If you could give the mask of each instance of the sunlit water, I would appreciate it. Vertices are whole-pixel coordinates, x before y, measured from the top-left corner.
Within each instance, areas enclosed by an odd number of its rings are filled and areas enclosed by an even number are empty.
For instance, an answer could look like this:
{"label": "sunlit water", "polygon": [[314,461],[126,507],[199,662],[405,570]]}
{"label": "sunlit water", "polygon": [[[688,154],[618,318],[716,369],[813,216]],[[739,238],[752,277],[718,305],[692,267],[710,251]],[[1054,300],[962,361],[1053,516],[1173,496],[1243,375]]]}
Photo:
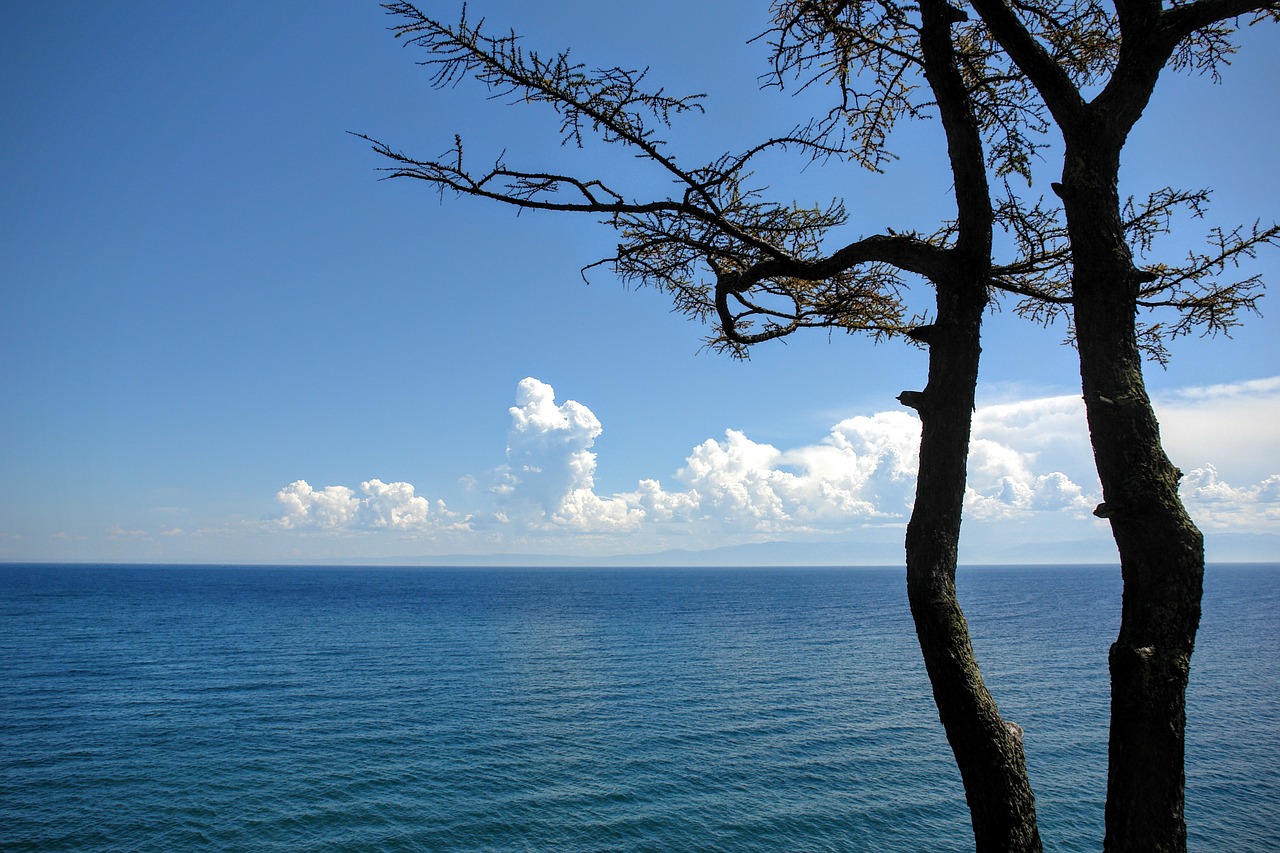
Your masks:
{"label": "sunlit water", "polygon": [[[901,569],[543,570],[0,566],[0,850],[842,850],[959,851],[973,848],[962,789],[934,710],[906,605]],[[1113,568],[965,569],[959,583],[984,671],[1006,717],[1023,725],[1042,832],[1051,851],[1101,848],[1108,695],[1106,657],[1119,617],[1119,580]],[[1280,851],[1280,567],[1211,567],[1189,699],[1187,812],[1193,850]]]}

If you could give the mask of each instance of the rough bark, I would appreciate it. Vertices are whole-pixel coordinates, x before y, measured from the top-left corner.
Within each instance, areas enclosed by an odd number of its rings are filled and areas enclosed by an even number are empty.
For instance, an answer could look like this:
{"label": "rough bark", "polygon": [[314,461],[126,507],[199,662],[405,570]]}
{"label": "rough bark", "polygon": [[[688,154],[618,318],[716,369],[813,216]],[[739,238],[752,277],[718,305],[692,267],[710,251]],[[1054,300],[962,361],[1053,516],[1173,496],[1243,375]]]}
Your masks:
{"label": "rough bark", "polygon": [[978,853],[1029,853],[1042,850],[1032,791],[1026,772],[1021,728],[1003,720],[984,682],[970,640],[967,623],[956,595],[955,579],[972,420],[979,364],[981,323],[987,304],[986,286],[991,264],[993,218],[979,129],[956,64],[949,28],[965,16],[941,0],[922,0],[921,50],[926,77],[937,99],[952,168],[958,212],[956,244],[950,250],[950,274],[934,276],[937,310],[935,323],[913,335],[929,346],[929,379],[923,392],[902,394],[900,401],[918,410],[922,426],[916,498],[906,537],[907,587],[912,614],[938,712],[963,780]]}
{"label": "rough bark", "polygon": [[956,596],[955,575],[971,421],[980,349],[979,330],[986,299],[981,288],[939,287],[937,322],[931,327],[929,383],[920,395],[903,399],[918,408],[922,423],[919,474],[915,504],[906,537],[908,596],[938,712],[962,776],[978,853],[1006,853],[1041,850],[1033,794],[1026,773],[1021,728],[1003,720],[983,680],[971,643],[967,623]]}
{"label": "rough bark", "polygon": [[1158,423],[1145,387],[1135,325],[1137,292],[1142,279],[1121,229],[1117,184],[1121,139],[1105,145],[1107,133],[1096,131],[1069,138],[1063,183],[1056,187],[1064,202],[1073,249],[1073,297],[1084,401],[1104,501],[1094,513],[1109,520],[1120,556],[1124,584],[1121,627],[1109,655],[1112,689],[1105,851],[1185,851],[1184,784],[1185,693],[1200,611],[1204,565],[1203,537],[1187,514],[1177,494],[1178,472],[1162,450]]}

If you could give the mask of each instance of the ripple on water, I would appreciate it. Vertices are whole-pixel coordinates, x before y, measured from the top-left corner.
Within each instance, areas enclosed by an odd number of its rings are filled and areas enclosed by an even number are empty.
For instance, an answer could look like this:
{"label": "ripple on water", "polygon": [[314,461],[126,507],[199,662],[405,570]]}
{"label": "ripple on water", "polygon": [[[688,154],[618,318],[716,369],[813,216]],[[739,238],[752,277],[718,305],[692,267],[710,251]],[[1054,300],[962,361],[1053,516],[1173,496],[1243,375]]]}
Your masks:
{"label": "ripple on water", "polygon": [[[7,850],[550,850],[971,850],[964,797],[923,676],[899,571],[843,570],[516,571],[116,567],[0,568],[0,846]],[[959,586],[985,672],[1005,714],[1023,725],[1045,840],[1051,850],[1097,849],[1101,833],[1108,689],[1105,658],[1118,614],[1118,579],[1098,568],[963,571]],[[1280,643],[1280,570],[1210,572],[1190,700],[1188,804],[1193,849],[1278,850]]]}

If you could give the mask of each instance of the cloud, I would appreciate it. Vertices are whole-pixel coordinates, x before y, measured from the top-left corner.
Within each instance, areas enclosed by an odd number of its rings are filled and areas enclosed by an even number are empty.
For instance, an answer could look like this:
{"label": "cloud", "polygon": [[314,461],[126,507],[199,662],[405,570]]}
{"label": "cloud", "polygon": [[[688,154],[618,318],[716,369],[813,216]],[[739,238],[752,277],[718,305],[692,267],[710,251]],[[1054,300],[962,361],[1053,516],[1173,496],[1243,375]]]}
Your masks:
{"label": "cloud", "polygon": [[[1070,479],[1089,483],[1091,488],[1096,482],[1083,401],[1078,395],[1062,395],[980,406],[974,412],[973,445],[999,446],[1019,455],[1022,465],[1026,467],[1023,476],[1038,468],[1043,473],[1058,471],[1067,475]],[[975,470],[971,460],[970,477],[981,477],[983,471]]]}
{"label": "cloud", "polygon": [[1186,473],[1179,485],[1179,493],[1194,521],[1203,528],[1211,530],[1230,530],[1234,532],[1274,532],[1280,528],[1280,474],[1273,474],[1253,485],[1236,487],[1222,481],[1214,465],[1206,465]]}
{"label": "cloud", "polygon": [[1280,420],[1280,376],[1255,380],[1184,389],[1159,395],[1154,402],[1161,425],[1162,443],[1173,462],[1186,470],[1210,464],[1225,478],[1242,482],[1257,481],[1261,476],[1280,472],[1280,431],[1274,427]]}
{"label": "cloud", "polygon": [[344,486],[329,486],[319,491],[314,490],[305,480],[298,479],[279,491],[275,497],[286,513],[280,520],[283,527],[316,527],[332,529],[346,527],[354,523],[359,507],[359,501],[352,490]]}
{"label": "cloud", "polygon": [[[1180,484],[1180,493],[1194,519],[1205,528],[1241,532],[1274,532],[1280,519],[1280,435],[1273,426],[1280,418],[1280,376],[1256,380],[1181,389],[1161,394],[1155,400],[1165,451],[1188,472]],[[997,521],[1032,512],[1082,513],[1100,500],[1100,488],[1093,468],[1082,399],[1076,396],[1056,396],[983,407],[976,411],[967,508],[972,518]]]}
{"label": "cloud", "polygon": [[[368,479],[357,490],[338,484],[315,490],[304,480],[293,481],[276,495],[283,512],[276,526],[291,529],[402,531],[430,537],[443,531],[469,536],[476,547],[531,547],[530,543],[552,543],[566,553],[604,542],[617,553],[683,542],[704,545],[845,534],[906,524],[914,498],[921,422],[911,412],[896,410],[843,419],[816,442],[784,449],[757,440],[732,428],[693,447],[666,486],[657,478],[640,479],[634,490],[605,495],[596,493],[597,456],[594,445],[605,427],[587,406],[572,399],[558,404],[553,386],[529,376],[518,384],[507,435],[506,462],[484,478],[467,477],[465,493],[482,505],[466,516],[417,494],[412,484]],[[966,496],[966,540],[990,546],[1070,538],[1106,541],[1105,525],[1090,514],[1100,495],[1079,396],[1055,396],[983,406],[975,410]],[[1193,515],[1208,528],[1267,532],[1280,520],[1280,474],[1254,480],[1254,485],[1235,486],[1207,461],[1183,478],[1182,495]],[[1221,420],[1237,402],[1255,414],[1280,398],[1280,379],[1180,392],[1166,408],[1176,435],[1192,430],[1210,410]],[[1221,444],[1203,446],[1216,453]]]}
{"label": "cloud", "polygon": [[307,528],[329,530],[370,529],[415,530],[450,528],[466,525],[467,519],[449,511],[443,501],[432,502],[416,494],[413,485],[403,482],[385,483],[376,478],[361,483],[362,498],[346,486],[335,485],[316,490],[304,480],[296,480],[278,492],[276,498],[283,510],[278,525],[292,529]]}
{"label": "cloud", "polygon": [[516,405],[508,410],[512,421],[507,435],[507,464],[499,470],[499,482],[494,488],[504,518],[584,530],[609,530],[632,529],[643,519],[644,512],[629,506],[624,497],[605,498],[594,494],[596,455],[591,449],[603,428],[598,418],[585,406],[571,399],[557,406],[553,387],[530,376],[517,384]]}
{"label": "cloud", "polygon": [[655,479],[644,479],[639,482],[637,491],[619,497],[640,510],[651,523],[690,522],[696,518],[701,504],[701,496],[694,490],[683,492],[668,492],[663,490],[659,481]]}
{"label": "cloud", "polygon": [[146,531],[135,529],[125,529],[117,525],[111,525],[108,531],[107,539],[111,541],[130,540],[148,540],[152,537]]}
{"label": "cloud", "polygon": [[[674,475],[675,488],[667,489],[655,478],[641,480],[634,491],[602,496],[594,491],[598,458],[593,448],[604,427],[590,408],[574,400],[557,403],[554,387],[531,376],[518,383],[507,436],[506,463],[494,471],[489,490],[495,504],[486,519],[515,531],[629,533],[656,527],[691,531],[781,535],[802,532],[837,532],[861,525],[904,524],[913,505],[920,421],[908,411],[883,412],[840,420],[818,443],[783,450],[754,440],[739,430],[727,429],[721,439],[709,439],[694,447]],[[1083,420],[1072,397],[980,408],[975,416],[969,504],[974,518],[989,519],[1088,506],[1079,486],[1064,472],[1036,467],[1042,455],[1059,455],[1083,442],[1072,435],[1072,419]],[[282,489],[276,497],[284,512],[279,524],[288,528],[353,529],[428,529],[458,520],[440,501],[434,507],[407,483],[363,482],[360,491],[336,485],[317,490],[301,479]]]}
{"label": "cloud", "polygon": [[781,455],[775,447],[750,440],[741,431],[726,430],[723,442],[710,439],[697,446],[686,460],[685,465],[677,474],[677,479],[691,486],[691,491],[685,494],[691,500],[697,495],[698,508],[715,513],[722,521],[732,524],[766,526],[786,520],[788,516],[779,491],[786,488],[785,482],[795,476],[777,468]]}
{"label": "cloud", "polygon": [[1083,403],[1079,397],[1065,395],[981,406],[975,411],[969,461],[965,508],[968,518],[978,521],[1002,521],[1030,517],[1038,513],[1064,513],[1076,519],[1084,518],[1099,499],[1100,489],[1092,464]]}
{"label": "cloud", "polygon": [[992,521],[1009,519],[1035,512],[1058,512],[1072,509],[1079,519],[1097,503],[1083,495],[1080,487],[1061,472],[1051,472],[1028,480],[1012,477],[1001,477],[994,489],[983,492],[968,486],[966,490],[965,509],[971,519],[982,521]]}
{"label": "cloud", "polygon": [[917,468],[920,424],[916,417],[906,412],[882,412],[874,415],[848,418],[835,425],[820,445],[798,449],[785,454],[784,459],[801,467],[806,474],[797,495],[802,507],[817,505],[817,515],[888,517],[903,517],[909,512],[914,499],[914,487]]}
{"label": "cloud", "polygon": [[1161,423],[1162,441],[1172,460],[1186,472],[1178,487],[1181,496],[1194,521],[1206,531],[1245,533],[1274,533],[1280,529],[1280,433],[1274,426],[1280,419],[1280,376],[1182,389],[1162,394],[1154,401]]}
{"label": "cloud", "polygon": [[777,532],[786,529],[820,529],[861,520],[903,520],[910,507],[916,469],[919,421],[907,413],[893,412],[848,419],[837,424],[820,443],[782,451],[770,445],[755,442],[738,430],[727,430],[722,441],[709,439],[695,448],[675,477],[690,488],[687,492],[671,494],[650,487],[649,500],[662,508],[675,502],[685,517],[693,516],[740,529]]}

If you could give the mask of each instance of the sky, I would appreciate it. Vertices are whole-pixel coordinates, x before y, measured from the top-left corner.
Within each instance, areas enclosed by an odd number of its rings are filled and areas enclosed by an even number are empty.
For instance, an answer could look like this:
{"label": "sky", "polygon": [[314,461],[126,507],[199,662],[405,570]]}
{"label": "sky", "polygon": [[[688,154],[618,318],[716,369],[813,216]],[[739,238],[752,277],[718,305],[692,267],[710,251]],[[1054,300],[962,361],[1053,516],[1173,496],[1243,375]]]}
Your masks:
{"label": "sky", "polygon": [[[580,269],[611,252],[613,234],[590,218],[514,212],[475,200],[442,198],[421,183],[379,180],[381,162],[356,132],[426,157],[444,152],[459,132],[477,158],[621,177],[639,192],[666,192],[625,150],[561,147],[553,114],[491,98],[474,83],[437,91],[375,2],[99,3],[21,0],[0,4],[0,496],[0,561],[247,563],[899,563],[914,484],[919,423],[894,398],[925,383],[925,354],[905,346],[813,331],[759,347],[744,363],[702,349],[705,329],[675,312],[661,292],[625,289],[602,267],[583,280]],[[1100,497],[1085,431],[1077,365],[1064,328],[1031,326],[1005,307],[987,319],[961,556],[963,563],[1105,562],[1117,559],[1108,527],[1089,513]],[[663,138],[688,163],[791,129],[823,93],[764,90],[766,12],[723,0],[635,4],[474,2],[469,12],[549,53],[568,48],[587,66],[650,67],[650,80],[674,93],[706,92],[706,114],[681,117]],[[1230,338],[1178,340],[1168,369],[1149,365],[1147,379],[1189,511],[1207,535],[1209,560],[1280,560],[1280,327],[1269,301]],[[1255,26],[1219,86],[1202,77],[1167,74],[1127,147],[1121,191],[1140,195],[1166,185],[1215,189],[1207,220],[1187,223],[1167,249],[1177,257],[1209,227],[1280,218],[1279,133],[1280,30]],[[845,197],[853,214],[847,238],[894,228],[929,230],[952,209],[937,122],[903,127],[892,143],[899,158],[880,176],[843,165],[770,164],[773,195],[807,203]],[[1036,165],[1034,195],[1059,176],[1052,148]],[[1271,250],[1246,269],[1280,279],[1280,251]],[[451,19],[455,3],[427,6]]]}

